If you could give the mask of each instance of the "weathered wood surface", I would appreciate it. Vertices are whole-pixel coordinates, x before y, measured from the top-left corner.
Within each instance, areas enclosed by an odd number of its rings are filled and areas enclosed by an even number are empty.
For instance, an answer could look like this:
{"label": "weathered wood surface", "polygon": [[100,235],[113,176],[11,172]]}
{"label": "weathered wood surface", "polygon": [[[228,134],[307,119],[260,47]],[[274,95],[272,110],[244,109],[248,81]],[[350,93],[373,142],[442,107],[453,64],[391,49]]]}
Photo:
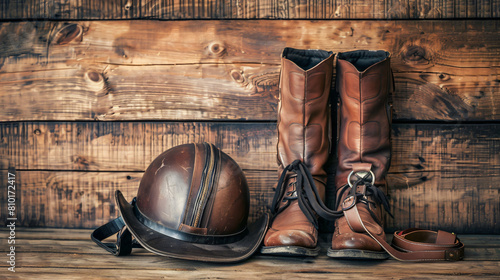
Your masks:
{"label": "weathered wood surface", "polygon": [[[417,227],[446,230],[461,233],[500,234],[500,227],[497,221],[500,217],[500,195],[497,185],[500,175],[480,176],[465,176],[459,172],[424,172],[420,173],[388,174],[390,202],[395,219],[387,218],[386,229],[389,232],[410,227]],[[143,172],[83,172],[41,171],[17,171],[17,188],[16,192],[18,225],[33,227],[48,227],[91,228],[96,227],[118,216],[118,212],[114,200],[114,191],[120,189],[129,201],[134,198]],[[256,171],[244,170],[249,184],[251,199],[250,220],[254,221],[266,210],[274,194],[272,188],[276,181],[276,171]],[[6,221],[7,214],[6,207],[0,209],[1,221]],[[333,231],[325,222],[321,231]],[[6,172],[2,170],[0,179],[6,180]],[[0,199],[6,202],[6,194],[2,193]]]}
{"label": "weathered wood surface", "polygon": [[[11,166],[19,168],[21,223],[28,226],[75,227],[94,227],[117,215],[113,199],[113,191],[121,188],[130,200],[133,196],[144,170],[155,157],[166,149],[183,143],[207,141],[214,143],[236,160],[245,171],[249,179],[252,196],[252,219],[256,218],[270,202],[273,194],[271,189],[276,180],[276,132],[274,123],[208,122],[199,123],[169,122],[23,122],[0,124],[1,167],[5,169]],[[500,130],[497,124],[470,125],[398,124],[393,125],[393,158],[389,176],[389,191],[396,220],[388,220],[388,230],[415,226],[446,229],[458,232],[479,233],[499,233],[500,194],[496,181],[500,175]],[[6,217],[5,209],[0,209],[1,216]],[[2,201],[6,201],[5,194],[1,194]],[[76,172],[78,170],[102,172]]]}
{"label": "weathered wood surface", "polygon": [[[143,172],[66,172],[44,171],[16,171],[16,216],[18,225],[30,227],[56,227],[79,228],[91,228],[101,225],[118,216],[118,209],[115,204],[114,194],[117,189],[121,191],[129,202],[136,194]],[[250,190],[251,199],[250,220],[254,221],[266,210],[273,193],[272,186],[276,179],[276,172],[268,171],[245,171]],[[1,207],[0,214],[3,226],[7,221],[7,207]],[[7,197],[7,190],[0,194],[2,205],[6,205]],[[7,181],[7,171],[1,169],[0,174],[3,183]]]}
{"label": "weathered wood surface", "polygon": [[[198,279],[202,278],[233,279],[237,278],[252,279],[299,279],[303,278],[326,279],[356,279],[360,278],[379,279],[397,278],[442,279],[498,279],[500,272],[498,268],[500,264],[500,237],[489,235],[459,235],[466,246],[466,254],[463,262],[404,263],[393,260],[376,262],[362,261],[335,261],[327,258],[325,252],[330,243],[327,235],[321,236],[320,244],[323,250],[318,258],[284,258],[256,255],[244,262],[233,264],[211,264],[180,260],[154,255],[142,249],[134,249],[133,255],[126,257],[114,257],[95,245],[90,239],[91,230],[45,229],[36,229],[16,228],[16,273],[7,272],[8,263],[4,262],[0,263],[0,268],[5,270],[2,276],[17,279],[35,278],[40,279],[88,279],[88,277],[150,279],[154,278],[171,279]],[[0,246],[7,247],[6,239],[0,239]],[[2,237],[9,233],[5,230],[1,230]]]}
{"label": "weathered wood surface", "polygon": [[[19,233],[16,233],[16,238],[21,245],[16,249],[16,253],[27,254],[27,253],[44,254],[54,251],[56,246],[64,249],[64,253],[68,254],[105,255],[103,249],[95,245],[89,238],[91,231],[87,230],[76,231],[72,229],[69,233],[78,235],[78,237],[70,236],[67,234],[63,235],[64,239],[48,237],[44,238],[40,236],[51,234],[53,235],[60,234],[60,229],[47,232],[39,232],[36,234],[30,234],[31,238],[26,238],[24,232],[25,228],[20,228]],[[500,247],[498,235],[459,235],[460,240],[466,245],[466,260],[475,261],[495,261],[500,260]],[[325,233],[325,236],[321,236],[321,246],[328,248],[329,244],[327,241],[329,237]],[[137,249],[133,251],[135,255],[145,256],[150,255],[145,250]],[[0,246],[6,246],[7,242],[3,239]],[[114,236],[105,242],[114,242]],[[483,238],[486,242],[478,242],[478,238]],[[83,247],[87,248],[85,252],[81,252]],[[17,239],[20,234],[24,238]],[[9,234],[2,231],[1,234]]]}
{"label": "weathered wood surface", "polygon": [[394,120],[441,120],[470,121],[499,120],[500,80],[499,76],[500,20],[446,21],[261,21],[116,21],[56,22],[5,22],[0,25],[0,103],[5,104],[0,114],[0,121],[43,120],[265,120],[275,120],[278,91],[278,77],[281,51],[286,46],[301,48],[319,48],[337,52],[358,49],[385,49],[393,53],[392,64],[395,73],[396,91],[393,96]]}
{"label": "weathered wood surface", "polygon": [[235,159],[243,169],[266,170],[276,170],[276,123],[212,122],[22,122],[20,123],[0,123],[0,154],[3,167],[14,166],[19,169],[121,171],[144,171],[154,158],[164,151],[177,145],[194,142],[211,142]]}
{"label": "weathered wood surface", "polygon": [[[10,166],[25,170],[144,171],[153,159],[162,152],[177,145],[193,142],[212,142],[234,159],[243,169],[254,170],[277,170],[276,151],[277,132],[275,123],[216,122],[15,122],[13,123],[0,123],[0,168],[6,169]],[[500,175],[500,124],[413,124],[393,123],[391,173],[438,172],[460,172],[465,176],[490,175]],[[443,186],[450,185],[443,181]]]}
{"label": "weathered wood surface", "polygon": [[[156,257],[147,257],[142,256],[135,262],[126,261],[110,264],[105,267],[81,269],[84,261],[95,261],[95,257],[81,260],[81,265],[77,264],[70,268],[59,268],[29,267],[19,270],[23,272],[9,275],[7,279],[25,279],[29,278],[44,279],[87,279],[92,275],[98,275],[99,279],[133,278],[139,279],[236,279],[244,275],[244,279],[357,279],[361,278],[378,279],[390,279],[396,272],[399,277],[426,279],[470,279],[498,279],[497,268],[499,261],[488,261],[464,263],[456,263],[449,265],[443,263],[427,265],[420,263],[411,266],[414,271],[409,269],[403,264],[374,264],[370,262],[335,262],[325,259],[317,266],[312,266],[308,260],[289,260],[281,259],[277,260],[261,259],[257,261],[250,261],[243,265],[223,266],[208,265],[201,268],[194,268],[192,263],[179,264],[175,260],[173,264],[160,260]],[[143,269],[140,264],[144,261],[156,261],[158,269]],[[62,256],[58,255],[40,256],[46,258],[56,258]],[[80,254],[67,258],[76,261]],[[115,266],[121,267],[128,264],[127,268],[116,269]]]}
{"label": "weathered wood surface", "polygon": [[46,1],[25,0],[0,0],[0,19],[99,19],[139,19],[144,18],[167,19],[349,19],[418,19],[441,18],[494,18],[500,16],[500,4],[498,0],[468,0],[454,1],[450,0],[438,1],[408,0],[401,1],[397,0],[372,1],[352,0],[328,0],[310,1],[288,0],[252,0],[240,1],[218,0],[198,0],[192,1],[168,0],[57,0]]}
{"label": "weathered wood surface", "polygon": [[500,192],[496,182],[500,179],[499,175],[470,175],[460,172],[425,172],[421,173],[388,174],[388,193],[390,197],[391,210],[395,218],[387,217],[385,231],[390,232],[415,227],[432,229],[436,230],[440,229],[458,233],[500,234],[500,227],[497,222],[500,217]]}
{"label": "weathered wood surface", "polygon": [[[62,229],[54,228],[37,228],[21,227],[16,234],[16,237],[25,241],[29,244],[39,244],[43,247],[43,240],[46,239],[56,242],[71,241],[79,242],[80,241],[88,241],[90,230],[88,229],[64,229],[65,233],[60,234]],[[500,247],[500,238],[496,235],[489,235],[483,234],[481,235],[464,235],[460,238],[466,244],[468,248],[483,248],[488,245],[492,248],[496,248]],[[329,238],[328,234],[320,234],[320,243],[323,247],[324,242]],[[497,257],[491,256],[490,260],[500,260],[500,251]],[[3,228],[0,231],[0,235],[10,231],[9,229]],[[387,236],[388,242],[393,236]],[[29,248],[24,247],[20,250],[28,250]],[[0,242],[6,242],[6,239],[1,239]],[[110,243],[113,237],[110,237]],[[486,254],[484,261],[488,256]]]}

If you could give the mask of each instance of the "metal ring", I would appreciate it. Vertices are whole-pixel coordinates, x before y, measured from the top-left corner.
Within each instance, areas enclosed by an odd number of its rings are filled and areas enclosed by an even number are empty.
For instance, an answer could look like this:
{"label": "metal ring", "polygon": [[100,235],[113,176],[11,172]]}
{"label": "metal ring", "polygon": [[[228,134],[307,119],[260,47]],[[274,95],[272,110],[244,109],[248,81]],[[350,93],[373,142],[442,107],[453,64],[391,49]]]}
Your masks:
{"label": "metal ring", "polygon": [[[350,172],[347,179],[348,183],[348,184],[352,189],[353,185],[350,180],[351,176],[356,172],[354,170]],[[375,182],[375,177],[374,173],[370,170],[371,171],[358,171],[355,173],[360,172],[368,172],[370,173],[372,177],[372,181],[371,184],[373,185]]]}

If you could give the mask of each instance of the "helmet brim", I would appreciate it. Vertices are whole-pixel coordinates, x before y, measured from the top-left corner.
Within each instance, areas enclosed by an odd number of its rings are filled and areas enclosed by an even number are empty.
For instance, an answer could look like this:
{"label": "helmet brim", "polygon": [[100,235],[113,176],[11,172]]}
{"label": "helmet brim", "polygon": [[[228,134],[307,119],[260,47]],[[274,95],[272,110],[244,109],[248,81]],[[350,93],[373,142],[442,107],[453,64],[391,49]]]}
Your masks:
{"label": "helmet brim", "polygon": [[180,240],[167,236],[152,229],[146,226],[138,220],[134,213],[133,206],[127,201],[118,189],[115,194],[115,198],[123,220],[130,231],[138,242],[147,250],[156,254],[174,258],[210,262],[238,262],[249,258],[259,247],[265,235],[269,220],[269,215],[266,213],[256,221],[247,227],[248,229],[247,234],[241,239],[232,243],[214,245],[208,244],[192,243]]}

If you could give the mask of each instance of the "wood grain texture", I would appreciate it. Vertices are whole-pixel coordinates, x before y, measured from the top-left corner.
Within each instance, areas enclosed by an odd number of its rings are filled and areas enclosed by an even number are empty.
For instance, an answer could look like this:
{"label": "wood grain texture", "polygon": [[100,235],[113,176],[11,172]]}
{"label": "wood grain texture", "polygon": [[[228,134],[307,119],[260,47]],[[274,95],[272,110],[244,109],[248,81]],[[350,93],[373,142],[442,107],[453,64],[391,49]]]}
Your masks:
{"label": "wood grain texture", "polygon": [[[500,174],[500,130],[497,124],[465,124],[461,125],[447,124],[392,124],[392,158],[390,172],[395,173],[415,172],[419,173],[428,171],[447,172],[457,172],[465,176],[484,176]],[[444,185],[451,185],[444,181]]]}
{"label": "wood grain texture", "polygon": [[500,217],[500,192],[495,183],[500,177],[499,175],[479,176],[470,175],[459,172],[428,172],[422,173],[389,174],[388,179],[391,210],[395,218],[386,216],[386,225],[385,230],[389,232],[415,227],[428,229],[467,233],[472,232],[479,234],[483,233],[500,234],[500,228],[497,221]]}
{"label": "wood grain texture", "polygon": [[36,170],[131,171],[144,171],[153,160],[164,151],[175,146],[188,143],[211,142],[234,159],[243,169],[264,170],[276,170],[276,123],[212,122],[23,122],[21,123],[0,123],[0,154],[3,167],[14,166],[18,169]]}
{"label": "wood grain texture", "polygon": [[[465,175],[461,172],[450,172],[392,173],[388,175],[391,210],[395,218],[387,218],[385,229],[389,232],[410,227],[416,227],[445,230],[460,233],[500,234],[500,227],[497,222],[500,211],[500,192],[496,185],[500,175],[479,176]],[[114,203],[114,191],[120,189],[130,201],[136,193],[138,185],[142,176],[142,172],[84,172],[62,171],[17,171],[18,184],[17,188],[18,226],[41,227],[94,228],[118,216],[117,208]],[[251,199],[250,220],[254,221],[266,210],[274,194],[272,188],[277,179],[277,173],[273,171],[260,171],[244,170],[249,184]],[[326,232],[334,230],[327,223],[323,223],[321,230]],[[6,222],[6,209],[0,209],[0,217]],[[4,204],[6,200],[5,194],[1,193],[0,200]],[[0,179],[5,180],[6,174],[4,169]]]}
{"label": "wood grain texture", "polygon": [[500,3],[496,0],[482,0],[478,1],[468,0],[455,1],[393,0],[375,1],[349,0],[326,0],[310,1],[288,0],[250,0],[240,1],[218,0],[197,0],[193,1],[173,0],[52,0],[39,1],[30,0],[0,0],[0,19],[72,19],[141,19],[145,18],[164,19],[410,19],[473,18],[494,18],[500,16]]}
{"label": "wood grain texture", "polygon": [[13,22],[0,24],[0,102],[5,105],[0,114],[0,121],[43,120],[265,120],[276,120],[280,55],[284,47],[331,49],[336,52],[357,49],[385,49],[393,53],[392,66],[395,74],[396,90],[393,96],[394,120],[422,120],[489,121],[500,119],[499,103],[500,81],[499,75],[500,21],[309,21],[261,21],[110,21],[66,22]]}
{"label": "wood grain texture", "polygon": [[[477,277],[488,280],[498,279],[498,271],[499,261],[475,261],[450,263],[412,264],[412,271],[396,261],[389,261],[374,265],[373,262],[337,262],[330,260],[325,256],[316,261],[300,259],[270,258],[259,256],[257,260],[252,260],[239,265],[202,265],[162,258],[158,256],[140,256],[112,261],[111,256],[96,257],[79,254],[72,255],[52,254],[36,254],[32,256],[26,254],[21,254],[21,258],[25,257],[27,262],[34,263],[40,267],[29,266],[9,276],[9,279],[25,279],[29,278],[44,279],[87,279],[92,275],[99,275],[100,279],[127,278],[132,277],[136,279],[180,279],[184,278],[195,279],[211,278],[224,279],[234,279],[244,274],[246,279],[254,280],[265,279],[347,279],[352,278],[354,274],[359,278],[382,279],[388,279],[397,273],[398,277],[414,277],[417,270],[419,279],[473,279]],[[99,267],[87,267],[82,270],[82,265],[99,260],[103,264]],[[54,261],[58,258],[69,263],[64,267],[55,267]],[[142,266],[143,261],[156,264],[157,269]],[[122,265],[126,268],[116,269]],[[37,263],[33,260],[37,258]]]}
{"label": "wood grain texture", "polygon": [[[383,279],[393,278],[395,274],[400,278],[415,278],[417,270],[419,279],[472,279],[476,278],[487,279],[497,279],[500,275],[498,269],[500,257],[499,236],[483,235],[459,235],[466,248],[465,260],[457,262],[412,263],[409,270],[409,264],[392,260],[378,262],[368,261],[333,261],[326,256],[326,250],[330,244],[328,237],[323,235],[320,240],[321,252],[317,258],[285,258],[256,255],[244,262],[233,264],[214,264],[179,260],[152,254],[142,249],[134,249],[131,256],[123,257],[114,257],[97,246],[89,239],[90,230],[59,229],[41,229],[17,228],[18,244],[16,248],[16,273],[7,274],[8,278],[17,279],[35,278],[40,279],[86,279],[97,276],[102,279],[113,278],[156,279],[197,279],[201,278],[234,279],[242,276],[246,279],[351,279],[354,274],[356,278]],[[9,264],[2,262],[0,267],[6,270]],[[6,240],[1,239],[0,246],[6,247]],[[0,234],[8,234],[3,229]],[[480,241],[488,241],[487,245]]]}
{"label": "wood grain texture", "polygon": [[[42,244],[43,240],[61,241],[68,241],[73,242],[88,241],[89,235],[91,231],[90,229],[69,229],[47,228],[40,228],[20,227],[19,234],[16,234],[16,238],[30,242],[34,244],[38,243]],[[471,247],[481,248],[490,245],[493,247],[500,247],[500,238],[496,235],[485,235],[464,235],[461,239]],[[328,234],[319,234],[319,243],[322,244],[330,238]],[[5,228],[0,229],[0,235],[10,231],[11,230]],[[8,242],[4,239],[0,240],[0,244],[4,244]],[[392,240],[389,235],[386,240]],[[28,248],[22,248],[27,250]],[[111,240],[113,237],[110,237]]]}
{"label": "wood grain texture", "polygon": [[[135,197],[143,172],[90,172],[16,171],[17,186],[16,191],[16,224],[20,226],[31,227],[93,228],[101,225],[119,216],[118,208],[115,204],[115,191],[120,190],[129,202]],[[268,171],[244,171],[250,190],[251,203],[249,221],[254,221],[267,210],[267,206],[273,194],[272,187],[277,176],[276,172]],[[0,214],[1,220],[7,222],[7,207],[1,207]],[[0,194],[1,205],[6,205],[7,197],[6,191]],[[1,182],[6,182],[7,174],[6,170],[0,170],[0,176]]]}
{"label": "wood grain texture", "polygon": [[[64,253],[69,254],[95,255],[101,257],[107,253],[93,243],[89,244],[89,237],[92,231],[88,229],[57,229],[43,228],[37,229],[22,227],[16,232],[16,239],[22,246],[16,248],[16,253],[27,254],[27,253],[42,254],[48,254],[53,253],[55,247],[64,248]],[[466,250],[465,261],[500,261],[500,238],[496,235],[468,235],[460,234],[459,238],[466,246]],[[327,234],[321,233],[319,237],[319,245],[324,250],[330,246],[331,235]],[[138,248],[133,250],[134,256],[147,256],[151,254]],[[3,238],[0,242],[0,246],[7,246],[7,240]],[[112,236],[105,242],[116,242],[116,237]],[[9,235],[7,231],[1,230],[0,234]],[[82,248],[86,249],[82,253]]]}
{"label": "wood grain texture", "polygon": [[[5,169],[12,166],[22,170],[20,203],[23,215],[20,220],[24,226],[89,227],[96,226],[117,215],[113,200],[113,190],[120,189],[131,199],[138,185],[142,172],[157,155],[170,147],[189,142],[211,141],[236,160],[246,171],[252,193],[252,219],[262,212],[270,201],[273,194],[271,189],[276,180],[276,132],[274,123],[207,122],[22,122],[20,123],[0,123],[0,138],[1,166]],[[390,188],[391,202],[396,220],[388,219],[388,230],[410,227],[439,228],[451,231],[475,233],[500,233],[497,221],[500,212],[499,189],[496,183],[500,175],[500,130],[497,124],[470,125],[414,124],[398,124],[393,125],[393,158],[388,180]],[[2,192],[0,201],[5,202],[7,197]],[[75,170],[100,172],[78,172]]]}
{"label": "wood grain texture", "polygon": [[[153,159],[164,151],[177,145],[193,142],[212,142],[230,156],[244,169],[255,170],[277,170],[276,153],[277,132],[275,123],[217,122],[21,122],[19,123],[0,123],[0,166],[4,169],[11,166],[24,170],[144,171]],[[500,175],[500,126],[496,124],[445,125],[439,124],[408,124],[398,123],[393,125],[391,173],[424,172],[462,172],[467,175]]]}

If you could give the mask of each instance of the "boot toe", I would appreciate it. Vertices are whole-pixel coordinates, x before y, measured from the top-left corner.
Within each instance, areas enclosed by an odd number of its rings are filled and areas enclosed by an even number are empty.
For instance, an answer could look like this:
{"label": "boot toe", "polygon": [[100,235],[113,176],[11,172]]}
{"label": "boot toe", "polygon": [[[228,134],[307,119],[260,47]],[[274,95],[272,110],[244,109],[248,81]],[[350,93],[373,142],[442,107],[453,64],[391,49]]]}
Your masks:
{"label": "boot toe", "polygon": [[264,242],[264,246],[297,246],[301,247],[314,248],[316,245],[316,238],[309,233],[301,230],[282,230],[278,231],[270,229],[266,235]]}
{"label": "boot toe", "polygon": [[356,233],[346,233],[335,236],[332,241],[332,250],[341,250],[352,249],[374,251],[381,251],[383,250],[377,242],[369,236],[365,234]]}

